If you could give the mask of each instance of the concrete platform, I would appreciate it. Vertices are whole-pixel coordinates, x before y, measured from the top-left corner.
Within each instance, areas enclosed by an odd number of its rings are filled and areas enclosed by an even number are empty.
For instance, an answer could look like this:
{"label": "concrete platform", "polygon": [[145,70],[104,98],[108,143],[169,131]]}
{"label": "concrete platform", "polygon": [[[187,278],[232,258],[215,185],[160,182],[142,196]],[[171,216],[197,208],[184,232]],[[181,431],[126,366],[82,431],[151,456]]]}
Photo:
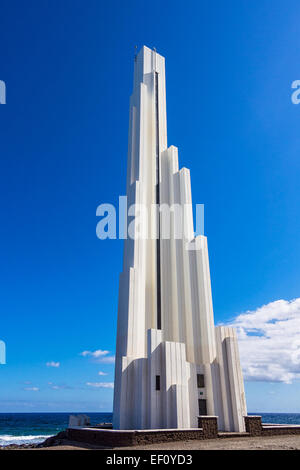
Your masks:
{"label": "concrete platform", "polygon": [[100,447],[110,447],[108,448],[150,444],[166,442],[196,440],[234,438],[283,435],[294,434],[300,434],[300,425],[284,425],[272,424],[262,425],[260,416],[245,416],[246,432],[219,432],[217,428],[217,417],[211,416],[198,416],[199,428],[185,429],[160,429],[138,430],[118,430],[96,427],[72,426],[67,429],[67,437],[70,441],[74,441],[96,445]]}

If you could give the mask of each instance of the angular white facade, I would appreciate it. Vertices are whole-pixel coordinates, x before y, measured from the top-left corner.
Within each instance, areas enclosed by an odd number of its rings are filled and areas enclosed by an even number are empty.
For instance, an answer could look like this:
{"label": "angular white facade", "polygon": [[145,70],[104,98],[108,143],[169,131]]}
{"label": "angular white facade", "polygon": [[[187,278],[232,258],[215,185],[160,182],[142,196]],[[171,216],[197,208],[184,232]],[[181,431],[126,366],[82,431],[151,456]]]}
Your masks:
{"label": "angular white facade", "polygon": [[[138,222],[131,224],[130,230],[137,236],[125,240],[123,268],[120,278],[113,421],[113,428],[121,429],[197,428],[198,416],[207,414],[218,416],[218,426],[221,431],[243,431],[246,412],[245,394],[235,331],[231,328],[214,326],[213,311],[207,242],[204,236],[194,237],[190,176],[189,169],[178,167],[178,151],[175,146],[167,147],[166,97],[165,88],[165,62],[164,57],[144,46],[135,58],[134,87],[130,103],[130,117],[127,184],[128,207],[135,204],[131,215],[141,215],[140,204],[148,209],[148,218],[140,216]],[[169,218],[163,208],[174,204],[184,207],[183,217],[174,210]],[[185,238],[178,238],[176,231],[182,220],[185,233]],[[159,203],[160,216],[153,215],[150,208]]]}

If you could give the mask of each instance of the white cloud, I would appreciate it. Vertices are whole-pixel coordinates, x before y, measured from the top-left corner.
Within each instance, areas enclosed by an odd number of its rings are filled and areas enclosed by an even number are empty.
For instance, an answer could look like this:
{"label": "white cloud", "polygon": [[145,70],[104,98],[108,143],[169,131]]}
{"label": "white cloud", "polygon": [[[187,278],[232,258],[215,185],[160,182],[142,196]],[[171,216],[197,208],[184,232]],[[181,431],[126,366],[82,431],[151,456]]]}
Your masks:
{"label": "white cloud", "polygon": [[100,376],[105,376],[108,374],[102,371],[99,371],[98,374]]}
{"label": "white cloud", "polygon": [[63,390],[67,389],[68,390],[72,389],[72,387],[68,385],[64,384],[61,384],[59,385],[52,382],[48,382],[48,384],[52,390]]}
{"label": "white cloud", "polygon": [[253,311],[248,311],[237,316],[230,326],[236,327],[239,341],[240,358],[245,380],[252,381],[263,381],[291,383],[293,380],[300,379],[300,297],[290,301],[282,300],[278,300],[262,306]]}
{"label": "white cloud", "polygon": [[90,351],[84,351],[80,353],[80,355],[86,357],[86,356],[90,356],[96,358],[100,358],[98,357],[104,356],[110,353],[108,352],[110,351],[104,350],[98,349],[100,350]]}
{"label": "white cloud", "polygon": [[60,367],[60,362],[49,361],[51,362],[47,362],[46,365],[48,367],[52,367],[56,368]]}
{"label": "white cloud", "polygon": [[37,387],[25,387],[24,390],[27,391],[38,391],[41,390]]}
{"label": "white cloud", "polygon": [[106,356],[108,357],[103,357],[97,360],[98,363],[113,364],[115,363],[115,356]]}
{"label": "white cloud", "polygon": [[97,388],[114,388],[114,383],[112,382],[96,382],[90,383],[92,382],[87,382],[86,385]]}

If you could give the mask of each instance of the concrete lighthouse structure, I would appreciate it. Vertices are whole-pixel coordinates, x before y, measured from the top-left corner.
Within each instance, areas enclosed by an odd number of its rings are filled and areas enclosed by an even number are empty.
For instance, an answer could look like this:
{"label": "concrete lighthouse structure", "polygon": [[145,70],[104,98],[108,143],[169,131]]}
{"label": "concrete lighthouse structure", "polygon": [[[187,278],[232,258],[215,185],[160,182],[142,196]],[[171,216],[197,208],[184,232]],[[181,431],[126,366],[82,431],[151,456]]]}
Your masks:
{"label": "concrete lighthouse structure", "polygon": [[[113,420],[113,429],[150,429],[197,428],[199,415],[217,415],[219,430],[240,432],[244,430],[244,417],[247,412],[236,334],[233,328],[214,325],[213,310],[207,241],[205,236],[194,236],[190,175],[189,170],[185,168],[179,169],[177,147],[167,145],[166,97],[165,84],[165,59],[154,50],[143,47],[135,58],[133,92],[130,102],[130,115],[127,184],[128,207],[130,211],[128,221],[128,237],[125,241],[124,250],[123,270],[120,276]],[[182,226],[184,232],[178,235]]]}

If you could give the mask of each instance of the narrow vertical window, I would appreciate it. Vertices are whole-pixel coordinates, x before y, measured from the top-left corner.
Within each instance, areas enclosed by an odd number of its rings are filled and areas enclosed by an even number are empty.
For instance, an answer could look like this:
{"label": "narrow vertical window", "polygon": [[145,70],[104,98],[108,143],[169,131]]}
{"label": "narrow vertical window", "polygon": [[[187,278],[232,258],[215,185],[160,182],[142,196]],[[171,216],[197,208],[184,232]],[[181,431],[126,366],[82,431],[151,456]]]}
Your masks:
{"label": "narrow vertical window", "polygon": [[157,391],[160,390],[160,376],[158,375],[156,375],[156,389]]}
{"label": "narrow vertical window", "polygon": [[204,376],[203,374],[197,374],[197,386],[198,388],[202,388],[205,387]]}

